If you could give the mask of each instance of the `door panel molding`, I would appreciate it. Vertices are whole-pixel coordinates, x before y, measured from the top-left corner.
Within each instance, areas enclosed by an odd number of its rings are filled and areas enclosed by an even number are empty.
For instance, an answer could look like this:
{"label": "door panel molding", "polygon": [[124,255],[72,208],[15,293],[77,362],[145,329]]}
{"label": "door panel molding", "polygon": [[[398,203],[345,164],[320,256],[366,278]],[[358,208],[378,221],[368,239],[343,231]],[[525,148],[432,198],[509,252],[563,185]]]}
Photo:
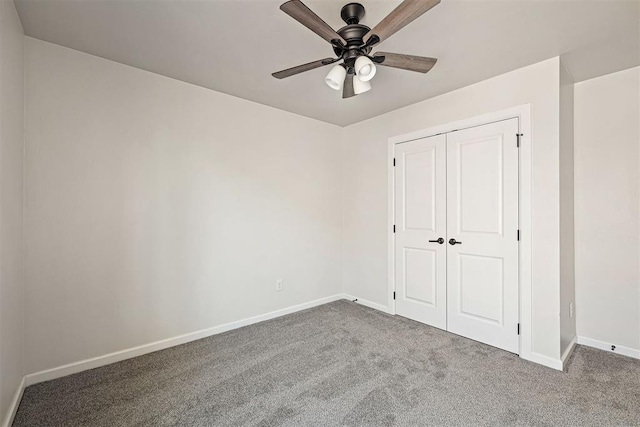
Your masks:
{"label": "door panel molding", "polygon": [[[456,176],[457,192],[457,207],[458,211],[457,220],[457,233],[471,232],[503,235],[503,219],[504,207],[501,202],[504,191],[502,183],[502,167],[496,177],[483,174],[473,174],[473,169],[463,174],[463,170],[467,170],[476,164],[496,160],[499,165],[503,164],[504,159],[502,134],[491,137],[485,137],[462,143],[457,148]],[[497,180],[497,194],[493,195],[497,204],[495,215],[495,224],[488,224],[494,221],[489,220],[483,225],[488,225],[485,230],[479,223],[482,218],[491,212],[483,212],[485,206],[478,192],[464,192],[464,184],[475,182],[477,186],[490,185],[490,179]],[[476,145],[475,152],[465,154],[465,146],[484,144],[489,143],[498,144],[496,155],[497,159],[483,158],[484,153],[480,152]],[[474,223],[470,228],[464,226],[469,223]],[[473,214],[470,218],[465,214]]]}
{"label": "door panel molding", "polygon": [[[420,212],[411,211],[411,218],[407,217],[407,211],[406,207],[407,201],[407,194],[412,193],[410,189],[403,188],[404,196],[403,198],[405,205],[403,210],[404,214],[404,219],[403,224],[404,230],[422,230],[435,232],[436,210],[435,212],[436,200],[436,147],[432,146],[420,151],[408,152],[402,153],[403,160],[400,164],[404,164],[403,174],[404,183],[412,183],[426,179],[427,177],[431,185],[428,187],[429,193],[425,195],[425,199],[431,200],[423,200],[423,206],[426,202],[430,202],[430,208],[422,209],[424,213],[429,212],[430,225],[424,224],[423,228],[418,225],[412,226],[414,220],[413,216],[419,216]],[[415,162],[410,158],[428,155],[428,163],[420,162]]]}
{"label": "door panel molding", "polygon": [[[413,286],[413,279],[407,272],[407,264],[406,260],[408,257],[407,253],[412,251],[417,254],[430,256],[429,261],[424,263],[424,267],[431,278],[431,283],[436,283],[436,276],[437,254],[435,250],[423,248],[404,247],[404,265],[406,281],[406,287],[405,294],[407,299],[417,301],[435,308],[438,294],[437,290],[437,286],[432,286],[425,295],[425,297],[420,298],[421,291]],[[426,294],[430,294],[428,298],[425,298]]]}
{"label": "door panel molding", "polygon": [[[461,297],[457,304],[458,314],[476,318],[482,321],[502,326],[504,323],[504,310],[502,296],[504,289],[504,260],[500,257],[471,254],[467,254],[462,252],[458,252],[458,272],[460,292]],[[479,261],[480,259],[485,260],[499,261],[500,284],[500,288],[496,294],[500,295],[500,303],[495,307],[491,307],[495,310],[499,311],[499,315],[491,317],[490,313],[480,313],[482,308],[478,309],[472,308],[465,310],[465,305],[470,306],[464,302],[469,301],[466,297],[465,287],[468,282],[465,279],[464,270],[464,258]],[[470,275],[469,280],[475,279],[475,275]],[[473,287],[469,286],[471,292]]]}

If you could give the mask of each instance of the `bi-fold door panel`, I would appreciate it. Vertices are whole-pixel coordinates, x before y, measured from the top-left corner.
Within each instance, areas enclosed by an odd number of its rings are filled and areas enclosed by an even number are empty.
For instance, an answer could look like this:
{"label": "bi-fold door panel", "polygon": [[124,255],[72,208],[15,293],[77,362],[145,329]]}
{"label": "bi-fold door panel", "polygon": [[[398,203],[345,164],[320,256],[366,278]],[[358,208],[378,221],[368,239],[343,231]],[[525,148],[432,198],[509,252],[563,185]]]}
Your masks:
{"label": "bi-fold door panel", "polygon": [[395,189],[396,199],[395,211],[396,223],[395,265],[396,277],[396,312],[401,315],[442,329],[446,329],[446,245],[437,241],[446,234],[446,141],[444,134],[402,144],[396,147]]}

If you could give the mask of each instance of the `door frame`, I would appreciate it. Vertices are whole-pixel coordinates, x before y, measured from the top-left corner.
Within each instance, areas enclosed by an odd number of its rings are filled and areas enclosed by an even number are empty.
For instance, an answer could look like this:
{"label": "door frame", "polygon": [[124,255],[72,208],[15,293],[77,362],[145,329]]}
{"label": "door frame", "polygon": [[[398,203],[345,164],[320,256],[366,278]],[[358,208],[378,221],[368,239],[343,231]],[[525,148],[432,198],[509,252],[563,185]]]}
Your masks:
{"label": "door frame", "polygon": [[428,137],[514,118],[518,118],[520,138],[519,161],[519,186],[518,208],[520,237],[519,248],[519,313],[520,319],[519,356],[525,359],[535,361],[535,357],[532,353],[532,333],[531,314],[532,310],[531,281],[532,272],[531,253],[532,232],[531,227],[532,196],[531,189],[532,180],[531,133],[531,104],[525,104],[516,107],[480,115],[388,138],[388,281],[388,292],[387,309],[390,314],[396,315],[395,301],[393,296],[396,289],[395,278],[395,238],[393,228],[395,224],[395,177],[393,160],[395,156],[395,145]]}

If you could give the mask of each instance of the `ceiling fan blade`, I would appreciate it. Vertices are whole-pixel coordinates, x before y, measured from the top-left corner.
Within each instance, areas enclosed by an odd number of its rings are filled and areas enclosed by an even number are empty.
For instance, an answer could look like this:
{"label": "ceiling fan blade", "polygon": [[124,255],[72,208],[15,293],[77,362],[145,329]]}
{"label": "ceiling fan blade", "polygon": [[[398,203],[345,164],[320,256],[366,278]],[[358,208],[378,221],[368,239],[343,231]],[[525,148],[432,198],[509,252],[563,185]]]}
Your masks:
{"label": "ceiling fan blade", "polygon": [[423,73],[429,72],[437,62],[437,58],[431,58],[411,55],[382,52],[376,52],[373,56],[375,62],[380,65],[412,71]]}
{"label": "ceiling fan blade", "polygon": [[335,40],[345,45],[346,41],[332,28],[305,5],[299,0],[291,0],[284,3],[280,6],[280,9],[299,22],[314,32],[327,41],[331,43]]}
{"label": "ceiling fan blade", "polygon": [[356,96],[354,89],[353,82],[354,74],[347,74],[344,81],[342,98],[344,99]]}
{"label": "ceiling fan blade", "polygon": [[432,8],[440,3],[440,0],[405,0],[399,5],[379,23],[365,35],[364,39],[366,43],[372,35],[376,35],[380,42],[385,40],[417,18]]}
{"label": "ceiling fan blade", "polygon": [[331,64],[339,60],[340,59],[328,58],[323,59],[315,61],[280,71],[271,74],[274,78],[282,79],[288,77],[307,71]]}

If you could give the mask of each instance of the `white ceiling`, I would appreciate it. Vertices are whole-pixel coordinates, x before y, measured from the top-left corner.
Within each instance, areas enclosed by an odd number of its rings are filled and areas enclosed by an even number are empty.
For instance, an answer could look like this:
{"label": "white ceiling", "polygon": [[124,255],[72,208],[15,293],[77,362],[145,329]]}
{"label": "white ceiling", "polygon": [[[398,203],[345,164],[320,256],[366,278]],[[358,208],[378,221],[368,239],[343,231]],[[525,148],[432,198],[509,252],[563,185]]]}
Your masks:
{"label": "white ceiling", "polygon": [[[372,82],[373,90],[346,101],[322,82],[330,66],[281,80],[270,77],[272,72],[333,55],[329,44],[279,10],[279,0],[14,0],[27,35],[253,101],[339,125],[348,125],[563,53],[567,67],[577,81],[640,65],[640,2],[612,0],[446,0],[380,45],[379,50],[435,57],[440,61],[427,75],[381,67]],[[339,16],[340,9],[348,0],[307,0],[306,4],[335,29],[344,25]],[[368,12],[362,23],[372,27],[396,6],[401,0],[361,0]]]}

